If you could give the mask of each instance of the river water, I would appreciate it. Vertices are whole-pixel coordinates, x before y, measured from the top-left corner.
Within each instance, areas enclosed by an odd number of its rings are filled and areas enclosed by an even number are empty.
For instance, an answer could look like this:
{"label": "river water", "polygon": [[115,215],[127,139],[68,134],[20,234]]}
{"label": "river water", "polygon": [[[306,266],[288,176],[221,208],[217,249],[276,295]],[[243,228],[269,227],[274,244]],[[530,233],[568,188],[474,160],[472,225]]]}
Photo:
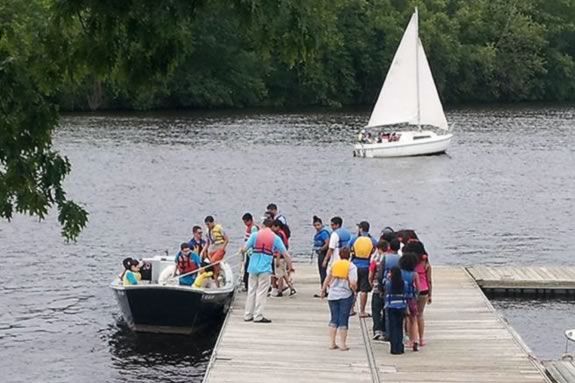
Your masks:
{"label": "river water", "polygon": [[[351,147],[356,131],[368,119],[368,111],[285,113],[240,112],[66,116],[55,135],[55,146],[72,160],[73,172],[65,183],[70,197],[84,204],[90,213],[90,223],[77,242],[68,244],[61,239],[55,213],[43,222],[19,215],[10,223],[0,222],[1,285],[0,304],[0,370],[3,382],[200,382],[218,329],[195,339],[173,336],[135,335],[126,329],[107,283],[121,270],[120,261],[127,256],[143,257],[175,251],[179,243],[190,238],[191,227],[210,214],[223,224],[232,239],[232,249],[239,248],[243,234],[242,213],[249,211],[259,218],[268,202],[276,202],[291,223],[293,253],[302,258],[309,258],[312,235],[311,216],[315,214],[325,218],[341,214],[347,227],[367,218],[376,232],[386,226],[417,229],[435,264],[487,264],[571,264],[575,246],[574,228],[575,152],[574,107],[523,107],[448,110],[448,120],[455,125],[456,135],[447,155],[389,160],[353,159]],[[557,358],[564,348],[562,330],[573,326],[573,301],[497,300],[495,304],[541,358]]]}

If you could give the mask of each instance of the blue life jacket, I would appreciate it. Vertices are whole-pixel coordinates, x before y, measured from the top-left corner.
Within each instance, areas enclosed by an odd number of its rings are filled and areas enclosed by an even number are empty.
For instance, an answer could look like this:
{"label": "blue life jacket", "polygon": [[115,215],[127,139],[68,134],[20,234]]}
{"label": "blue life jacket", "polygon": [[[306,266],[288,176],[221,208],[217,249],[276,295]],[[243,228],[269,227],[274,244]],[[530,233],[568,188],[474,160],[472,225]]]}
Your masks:
{"label": "blue life jacket", "polygon": [[390,286],[388,288],[385,296],[384,307],[387,309],[405,309],[407,306],[407,297],[406,293],[409,288],[408,283],[404,280],[404,290],[402,294],[393,294],[389,292]]}
{"label": "blue life jacket", "polygon": [[314,239],[314,248],[315,250],[319,250],[324,244],[326,239],[329,240],[329,237],[331,233],[329,229],[327,227],[323,227],[320,231],[315,234]]}
{"label": "blue life jacket", "polygon": [[339,238],[338,247],[340,249],[344,247],[348,247],[351,239],[351,233],[346,229],[342,227],[341,227],[334,231],[336,232]]}
{"label": "blue life jacket", "polygon": [[409,299],[415,298],[415,294],[414,279],[416,275],[416,272],[412,271],[408,271],[402,270],[401,269],[402,277],[405,283],[407,283],[407,288],[405,291],[406,298]]}
{"label": "blue life jacket", "polygon": [[378,276],[378,280],[379,286],[383,289],[388,278],[389,273],[391,269],[399,265],[399,261],[400,257],[398,254],[391,254],[387,253],[389,254],[385,254],[380,266],[382,273]]}

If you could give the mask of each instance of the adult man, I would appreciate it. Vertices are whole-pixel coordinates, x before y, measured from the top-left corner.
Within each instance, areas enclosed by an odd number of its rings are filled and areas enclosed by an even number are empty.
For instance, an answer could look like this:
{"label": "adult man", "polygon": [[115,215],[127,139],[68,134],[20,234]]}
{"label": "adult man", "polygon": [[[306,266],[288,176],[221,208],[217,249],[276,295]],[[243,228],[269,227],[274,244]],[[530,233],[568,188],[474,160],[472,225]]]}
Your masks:
{"label": "adult man", "polygon": [[223,260],[225,254],[225,250],[230,240],[220,224],[216,224],[213,216],[207,216],[204,221],[208,229],[207,240],[207,245],[203,250],[202,258],[203,260],[206,256],[213,265],[214,273],[214,278],[219,285],[218,277],[220,269],[220,265],[215,263]]}
{"label": "adult man", "polygon": [[324,268],[331,264],[335,261],[339,260],[339,252],[341,248],[345,247],[349,247],[349,242],[351,239],[351,233],[346,229],[342,227],[343,221],[341,217],[337,216],[331,219],[331,225],[332,231],[329,242],[328,246],[328,250],[322,265]]}
{"label": "adult man", "polygon": [[202,228],[197,225],[192,228],[192,230],[193,236],[188,243],[191,250],[197,253],[198,255],[201,254],[206,244],[206,242],[202,237],[203,231],[202,233]]}
{"label": "adult man", "polygon": [[360,318],[364,318],[369,316],[365,310],[367,302],[368,294],[371,290],[371,286],[369,282],[369,270],[370,258],[376,247],[377,243],[371,236],[369,232],[370,226],[369,222],[363,221],[358,224],[358,235],[350,240],[350,247],[353,254],[352,261],[357,268],[358,280],[358,287],[360,302]]}
{"label": "adult man", "polygon": [[283,225],[288,225],[286,217],[278,211],[278,208],[276,204],[272,203],[271,203],[267,206],[266,210],[272,214],[272,219],[277,219],[281,221]]}
{"label": "adult man", "polygon": [[245,321],[253,321],[257,323],[269,323],[272,321],[263,316],[264,307],[267,300],[267,296],[270,285],[270,279],[272,272],[273,252],[278,252],[289,260],[289,255],[282,241],[271,229],[273,220],[266,218],[263,223],[263,228],[256,233],[252,233],[241,252],[245,252],[250,248],[252,252],[248,269],[249,275],[248,292],[246,302],[244,317]]}
{"label": "adult man", "polygon": [[[246,227],[244,238],[244,244],[248,240],[251,235],[252,234],[258,231],[258,226],[254,223],[252,213],[246,213],[242,216],[242,220]],[[248,250],[243,256],[243,266],[244,264],[243,271],[243,281],[246,292],[248,289],[248,279],[249,275],[247,270],[248,270],[249,261],[251,253],[251,250]]]}

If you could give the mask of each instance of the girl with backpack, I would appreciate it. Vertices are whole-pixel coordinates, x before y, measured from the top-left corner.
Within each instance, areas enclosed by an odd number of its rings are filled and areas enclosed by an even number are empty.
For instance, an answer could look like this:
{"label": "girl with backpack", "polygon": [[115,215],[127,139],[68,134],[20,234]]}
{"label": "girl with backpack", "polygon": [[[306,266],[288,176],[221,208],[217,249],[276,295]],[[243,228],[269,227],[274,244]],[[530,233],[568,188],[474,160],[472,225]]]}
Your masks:
{"label": "girl with backpack", "polygon": [[404,252],[399,261],[399,267],[400,267],[403,279],[407,284],[406,298],[407,300],[408,314],[406,323],[407,327],[407,330],[410,340],[407,346],[413,349],[413,351],[418,351],[419,345],[419,334],[417,318],[418,314],[417,298],[419,290],[419,280],[415,268],[419,261],[417,254],[413,252]]}
{"label": "girl with backpack", "polygon": [[390,354],[404,354],[403,333],[403,324],[406,312],[407,304],[407,296],[409,288],[408,283],[403,280],[402,273],[399,267],[395,266],[390,270],[390,279],[385,282],[385,307],[389,322],[388,334],[390,343]]}

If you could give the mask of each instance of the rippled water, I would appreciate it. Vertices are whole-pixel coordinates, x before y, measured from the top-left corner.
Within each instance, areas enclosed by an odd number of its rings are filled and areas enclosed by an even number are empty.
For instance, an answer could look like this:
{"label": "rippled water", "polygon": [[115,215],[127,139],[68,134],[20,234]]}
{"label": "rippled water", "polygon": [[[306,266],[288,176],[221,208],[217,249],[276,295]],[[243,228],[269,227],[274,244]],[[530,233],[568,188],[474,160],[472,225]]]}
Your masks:
{"label": "rippled water", "polygon": [[[232,249],[239,248],[243,231],[241,215],[248,210],[259,216],[269,202],[276,202],[287,217],[293,232],[291,249],[298,257],[309,257],[312,236],[311,217],[314,213],[326,219],[340,214],[348,228],[366,218],[377,231],[386,226],[416,228],[436,264],[571,264],[575,244],[573,215],[575,180],[573,107],[532,107],[517,109],[459,109],[448,112],[448,120],[455,125],[456,136],[446,156],[382,160],[359,160],[350,155],[355,131],[367,120],[368,112],[332,112],[292,114],[240,113],[96,115],[68,116],[55,136],[56,146],[73,161],[73,171],[66,184],[71,197],[85,204],[90,213],[90,224],[75,244],[63,243],[54,214],[42,223],[27,217],[17,217],[10,223],[0,222],[1,285],[0,304],[0,370],[9,382],[62,382],[81,381],[110,382],[200,381],[214,340],[214,334],[198,339],[133,335],[119,321],[119,311],[107,286],[125,256],[148,256],[174,250],[182,240],[188,240],[192,226],[209,214],[215,215],[232,237]],[[519,333],[530,333],[534,326],[546,336],[555,337],[558,329],[535,320],[517,321]],[[534,304],[520,305],[506,312],[519,318],[549,311],[551,316],[561,314]],[[555,353],[555,344],[543,342],[534,347],[536,353]],[[567,310],[574,308],[570,302],[545,304]],[[503,310],[512,303],[501,303]]]}

